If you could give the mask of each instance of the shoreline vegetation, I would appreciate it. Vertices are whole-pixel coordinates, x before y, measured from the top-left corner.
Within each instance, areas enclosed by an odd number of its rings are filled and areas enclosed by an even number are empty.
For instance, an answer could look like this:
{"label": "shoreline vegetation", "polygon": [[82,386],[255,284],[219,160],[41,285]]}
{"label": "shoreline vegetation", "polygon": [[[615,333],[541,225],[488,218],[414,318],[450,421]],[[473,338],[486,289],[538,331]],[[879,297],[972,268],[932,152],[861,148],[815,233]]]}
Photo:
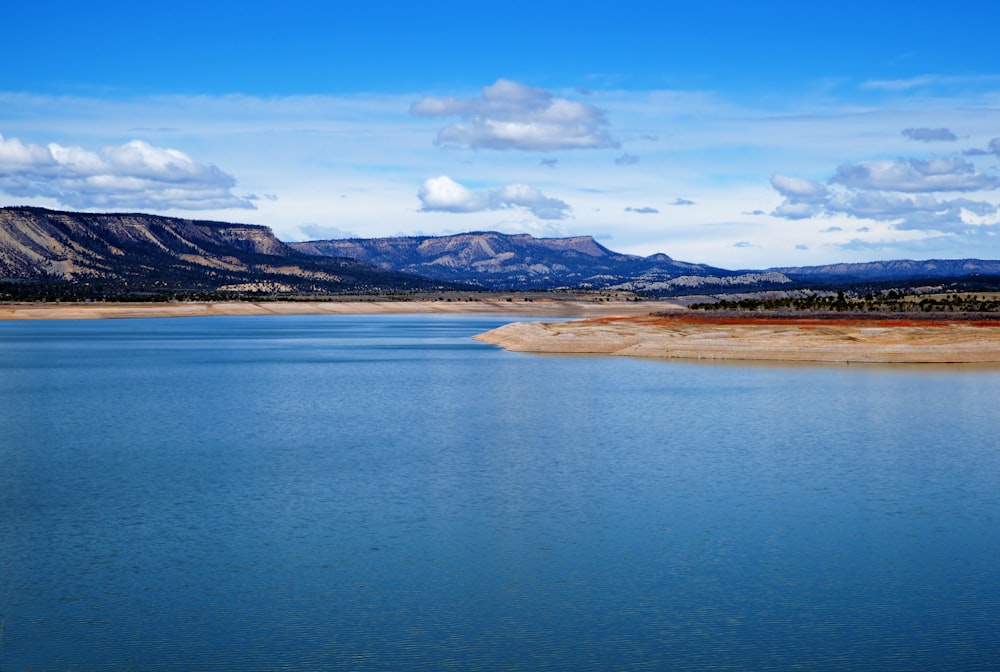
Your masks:
{"label": "shoreline vegetation", "polygon": [[689,308],[710,312],[759,311],[769,313],[842,313],[883,315],[890,314],[927,314],[1000,313],[1000,293],[991,291],[979,292],[907,292],[896,290],[849,294],[841,290],[836,292],[828,291],[822,294],[813,292],[802,296],[747,297],[690,303]]}

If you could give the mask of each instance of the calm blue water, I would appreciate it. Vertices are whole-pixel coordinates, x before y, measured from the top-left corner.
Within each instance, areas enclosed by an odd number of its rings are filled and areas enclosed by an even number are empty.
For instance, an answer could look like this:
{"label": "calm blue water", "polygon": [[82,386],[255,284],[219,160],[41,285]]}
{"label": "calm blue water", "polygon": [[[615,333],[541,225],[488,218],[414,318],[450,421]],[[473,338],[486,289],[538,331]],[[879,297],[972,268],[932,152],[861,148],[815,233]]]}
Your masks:
{"label": "calm blue water", "polygon": [[718,365],[625,359],[519,355],[475,343],[468,336],[502,323],[498,317],[390,316],[298,316],[0,323],[0,671],[23,670],[625,669],[1000,670],[1000,371],[959,368]]}

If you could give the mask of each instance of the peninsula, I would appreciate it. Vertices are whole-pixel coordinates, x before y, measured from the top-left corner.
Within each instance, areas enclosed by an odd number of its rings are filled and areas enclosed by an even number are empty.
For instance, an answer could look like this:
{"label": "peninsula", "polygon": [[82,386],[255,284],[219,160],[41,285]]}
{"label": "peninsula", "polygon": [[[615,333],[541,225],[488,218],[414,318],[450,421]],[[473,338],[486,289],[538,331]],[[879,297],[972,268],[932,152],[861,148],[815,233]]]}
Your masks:
{"label": "peninsula", "polygon": [[907,316],[849,317],[816,317],[692,315],[685,310],[627,317],[600,317],[564,322],[515,322],[476,336],[476,340],[520,352],[560,354],[593,354],[674,359],[857,363],[957,363],[1000,364],[1000,321],[981,319],[935,318],[921,319]]}

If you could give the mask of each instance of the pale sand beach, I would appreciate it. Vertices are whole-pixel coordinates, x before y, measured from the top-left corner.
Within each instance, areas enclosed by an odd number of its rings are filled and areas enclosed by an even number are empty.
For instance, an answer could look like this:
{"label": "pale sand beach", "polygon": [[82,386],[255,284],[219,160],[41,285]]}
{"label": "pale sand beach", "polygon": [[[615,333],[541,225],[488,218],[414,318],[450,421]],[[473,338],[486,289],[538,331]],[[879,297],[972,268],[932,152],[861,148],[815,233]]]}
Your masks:
{"label": "pale sand beach", "polygon": [[557,322],[514,322],[474,337],[478,341],[499,346],[510,351],[556,354],[589,354],[678,359],[866,363],[1000,363],[1000,323],[953,320],[823,319],[792,318],[728,320],[690,314],[681,306],[671,302],[571,299],[497,299],[471,300],[360,300],[305,302],[52,303],[0,303],[0,320],[67,320],[259,315],[378,314],[501,314],[510,316],[584,318]]}
{"label": "pale sand beach", "polygon": [[552,323],[547,322],[513,323],[474,337],[478,341],[497,345],[511,351],[558,354],[591,354],[659,358],[713,360],[761,360],[796,362],[879,363],[1000,363],[1000,323],[952,320],[832,319],[779,319],[719,320],[678,314],[666,316],[647,316],[618,319],[601,318]]}
{"label": "pale sand beach", "polygon": [[187,302],[165,303],[14,303],[0,304],[0,320],[97,319],[187,317],[201,316],[348,314],[491,313],[534,316],[577,317],[616,315],[627,316],[681,308],[676,304],[668,302],[583,299],[534,299],[530,300],[497,298],[473,300],[397,300],[393,301],[363,300],[300,302]]}

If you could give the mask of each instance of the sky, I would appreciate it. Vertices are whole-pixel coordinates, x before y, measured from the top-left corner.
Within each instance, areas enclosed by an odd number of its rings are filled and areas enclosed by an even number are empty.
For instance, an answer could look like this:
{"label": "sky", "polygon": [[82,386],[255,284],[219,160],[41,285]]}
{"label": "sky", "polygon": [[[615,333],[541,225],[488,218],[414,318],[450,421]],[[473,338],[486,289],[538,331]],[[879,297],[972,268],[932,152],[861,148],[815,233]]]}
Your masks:
{"label": "sky", "polygon": [[181,0],[172,3],[24,2],[5,7],[4,53],[0,63],[0,204],[102,212],[139,212],[269,226],[282,241],[492,231],[550,237],[589,235],[614,251],[745,269],[893,259],[1000,258],[1000,49],[995,48],[1000,5],[978,0],[903,5],[845,0],[834,3],[657,2],[353,3],[272,2],[212,3]]}

